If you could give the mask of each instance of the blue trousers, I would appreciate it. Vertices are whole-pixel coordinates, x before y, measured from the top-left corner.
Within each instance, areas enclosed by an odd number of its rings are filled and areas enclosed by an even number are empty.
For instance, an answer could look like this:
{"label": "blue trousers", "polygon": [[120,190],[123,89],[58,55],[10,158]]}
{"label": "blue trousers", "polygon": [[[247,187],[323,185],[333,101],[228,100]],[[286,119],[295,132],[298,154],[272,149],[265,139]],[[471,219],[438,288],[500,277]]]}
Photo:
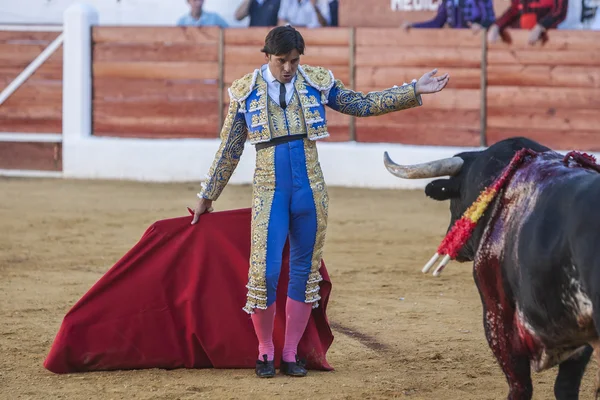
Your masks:
{"label": "blue trousers", "polygon": [[319,272],[327,220],[327,193],[319,163],[314,142],[304,139],[281,144],[269,148],[258,150],[253,189],[252,251],[250,264],[248,304],[245,308],[248,312],[255,307],[266,308],[275,302],[281,267],[283,249],[288,238],[290,243],[290,273],[287,295],[296,301],[315,303],[318,299],[318,283],[321,279]]}

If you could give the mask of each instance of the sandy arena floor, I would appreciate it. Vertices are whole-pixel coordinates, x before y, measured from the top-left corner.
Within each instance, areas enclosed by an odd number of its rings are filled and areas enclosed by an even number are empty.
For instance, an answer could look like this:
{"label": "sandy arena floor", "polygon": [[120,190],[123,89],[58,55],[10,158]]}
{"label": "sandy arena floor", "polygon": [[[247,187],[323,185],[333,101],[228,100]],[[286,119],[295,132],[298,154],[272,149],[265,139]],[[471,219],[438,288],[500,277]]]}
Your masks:
{"label": "sandy arena floor", "polygon": [[[330,221],[324,258],[333,283],[333,291],[328,312],[336,336],[328,357],[336,371],[332,372],[310,372],[308,378],[296,379],[280,376],[270,380],[258,380],[252,370],[151,370],[65,375],[55,375],[44,369],[42,363],[66,312],[120,257],[136,243],[146,228],[156,220],[187,215],[186,206],[193,206],[198,185],[0,178],[0,399],[257,399],[279,397],[290,399],[373,399],[378,398],[445,399],[506,399],[507,384],[484,339],[480,300],[471,276],[471,265],[451,263],[440,278],[421,274],[420,269],[437,248],[448,221],[447,204],[426,199],[422,191],[362,190],[330,188]],[[249,207],[251,187],[228,186],[216,206],[216,210]],[[556,369],[534,376],[534,399],[551,399]],[[581,399],[590,399],[596,366],[593,360],[584,378]]]}

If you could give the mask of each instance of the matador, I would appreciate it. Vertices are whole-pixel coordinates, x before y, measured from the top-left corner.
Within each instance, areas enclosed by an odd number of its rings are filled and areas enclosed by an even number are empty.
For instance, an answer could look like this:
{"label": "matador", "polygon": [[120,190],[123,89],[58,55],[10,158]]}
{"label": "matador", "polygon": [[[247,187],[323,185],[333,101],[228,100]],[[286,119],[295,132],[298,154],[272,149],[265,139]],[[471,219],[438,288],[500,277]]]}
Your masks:
{"label": "matador", "polygon": [[326,107],[341,113],[357,117],[370,117],[421,106],[421,94],[440,92],[449,81],[448,73],[437,77],[435,69],[410,83],[366,94],[348,89],[326,68],[299,64],[306,45],[300,33],[290,25],[274,28],[268,33],[263,50],[266,63],[260,68],[235,81],[229,89],[230,105],[221,132],[221,143],[198,196],[192,224],[196,223],[201,214],[212,210],[212,202],[218,199],[240,160],[246,140],[256,147],[256,156],[253,186],[251,245],[246,302],[242,309],[250,314],[259,344],[256,374],[260,377],[271,377],[275,375],[272,334],[275,314],[275,302],[284,246],[289,237],[290,250],[289,279],[287,290],[285,340],[280,367],[282,373],[293,376],[303,376],[307,373],[304,363],[297,357],[297,347],[307,325],[312,308],[319,307],[320,268],[328,218],[328,193],[318,156],[316,142],[329,136],[326,118]]}

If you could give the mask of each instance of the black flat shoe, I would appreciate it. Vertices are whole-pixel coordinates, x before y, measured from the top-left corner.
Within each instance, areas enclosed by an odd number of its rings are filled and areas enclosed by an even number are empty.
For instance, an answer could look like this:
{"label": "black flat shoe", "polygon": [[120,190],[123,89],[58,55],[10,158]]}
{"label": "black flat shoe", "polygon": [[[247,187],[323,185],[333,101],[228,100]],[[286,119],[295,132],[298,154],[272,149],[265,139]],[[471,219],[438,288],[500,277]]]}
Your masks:
{"label": "black flat shoe", "polygon": [[299,360],[298,356],[296,356],[296,362],[289,362],[281,361],[280,370],[283,374],[290,376],[303,377],[307,375],[307,370],[303,361]]}
{"label": "black flat shoe", "polygon": [[269,378],[274,377],[276,373],[274,365],[274,361],[267,361],[267,357],[266,353],[263,357],[264,361],[257,360],[255,369],[256,375],[260,378]]}

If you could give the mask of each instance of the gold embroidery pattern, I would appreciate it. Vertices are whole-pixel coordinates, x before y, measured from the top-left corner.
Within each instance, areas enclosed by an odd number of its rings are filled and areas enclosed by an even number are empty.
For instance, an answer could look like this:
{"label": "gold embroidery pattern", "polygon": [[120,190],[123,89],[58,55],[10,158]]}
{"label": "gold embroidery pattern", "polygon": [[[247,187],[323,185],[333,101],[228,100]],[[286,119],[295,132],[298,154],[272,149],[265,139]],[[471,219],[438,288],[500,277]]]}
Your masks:
{"label": "gold embroidery pattern", "polygon": [[270,125],[271,133],[273,138],[287,135],[287,127],[285,122],[285,118],[284,111],[273,99],[269,97],[267,101],[269,102],[269,109]]}
{"label": "gold embroidery pattern", "polygon": [[262,109],[263,106],[264,108],[264,104],[262,107],[258,99],[253,99],[250,103],[250,105],[247,111],[248,112],[254,112]]}
{"label": "gold embroidery pattern", "polygon": [[290,135],[302,134],[306,133],[304,120],[297,94],[294,94],[290,102],[284,111],[273,99],[269,97],[270,125],[271,134],[273,138]]}
{"label": "gold embroidery pattern", "polygon": [[322,122],[324,121],[321,115],[318,110],[312,111],[308,109],[304,111],[306,122],[307,124],[312,123],[317,123]]}
{"label": "gold embroidery pattern", "polygon": [[321,115],[318,109],[312,110],[314,108],[322,106],[314,95],[308,95],[308,91],[306,89],[306,82],[299,77],[296,81],[296,90],[300,97],[300,102],[302,106],[302,110],[304,115],[304,123],[306,127],[307,136],[311,140],[316,140],[330,136],[329,135],[324,115]]}
{"label": "gold embroidery pattern", "polygon": [[266,285],[266,266],[267,236],[270,217],[275,188],[275,147],[273,146],[258,151],[256,157],[256,164],[253,182],[253,195],[251,237],[251,248],[250,263],[247,288],[247,303],[242,309],[249,314],[253,314],[255,308],[266,309],[267,296]]}
{"label": "gold embroidery pattern", "polygon": [[251,121],[251,125],[249,133],[249,139],[252,144],[269,141],[271,138],[271,133],[269,127],[269,113],[270,111],[267,106],[267,101],[268,97],[267,90],[267,83],[260,75],[256,77],[256,82],[255,84],[257,92],[257,98],[252,100],[250,103],[250,109],[259,110],[258,114],[252,115]]}
{"label": "gold embroidery pattern", "polygon": [[302,134],[306,133],[305,121],[303,116],[302,107],[298,97],[298,94],[295,92],[290,102],[286,108],[285,111],[287,119],[288,131],[290,135]]}
{"label": "gold embroidery pattern", "polygon": [[251,93],[257,78],[259,69],[258,69],[251,73],[247,74],[241,78],[234,81],[229,89],[229,94],[231,99],[239,102],[245,100]]}
{"label": "gold embroidery pattern", "polygon": [[221,143],[217,151],[213,162],[206,177],[207,178],[202,184],[202,188],[199,194],[206,199],[217,200],[230,178],[238,163],[243,152],[248,131],[243,114],[239,113],[239,105],[236,101],[231,101],[229,106],[228,113],[223,125],[221,132]]}
{"label": "gold embroidery pattern", "polygon": [[317,230],[311,264],[311,271],[309,275],[305,292],[305,303],[313,303],[313,308],[317,308],[320,297],[320,288],[319,284],[322,280],[320,270],[322,259],[322,253],[325,242],[328,216],[328,206],[329,200],[327,188],[324,179],[320,164],[318,160],[318,154],[315,142],[308,140],[304,140],[304,147],[307,172],[314,200],[317,219]]}
{"label": "gold embroidery pattern", "polygon": [[329,70],[319,66],[315,67],[308,65],[304,65],[297,68],[303,76],[310,85],[321,91],[326,91],[333,87],[334,81],[333,73]]}
{"label": "gold embroidery pattern", "polygon": [[336,86],[339,90],[336,96],[336,104],[331,107],[342,113],[359,117],[377,116],[392,112],[416,107],[420,105],[419,100],[415,94],[414,88],[412,84],[405,85],[365,94],[346,89],[341,81],[336,80]]}
{"label": "gold embroidery pattern", "polygon": [[312,124],[308,126],[308,137],[310,140],[314,140],[327,137],[329,136],[328,129],[326,125],[318,125],[316,126]]}

